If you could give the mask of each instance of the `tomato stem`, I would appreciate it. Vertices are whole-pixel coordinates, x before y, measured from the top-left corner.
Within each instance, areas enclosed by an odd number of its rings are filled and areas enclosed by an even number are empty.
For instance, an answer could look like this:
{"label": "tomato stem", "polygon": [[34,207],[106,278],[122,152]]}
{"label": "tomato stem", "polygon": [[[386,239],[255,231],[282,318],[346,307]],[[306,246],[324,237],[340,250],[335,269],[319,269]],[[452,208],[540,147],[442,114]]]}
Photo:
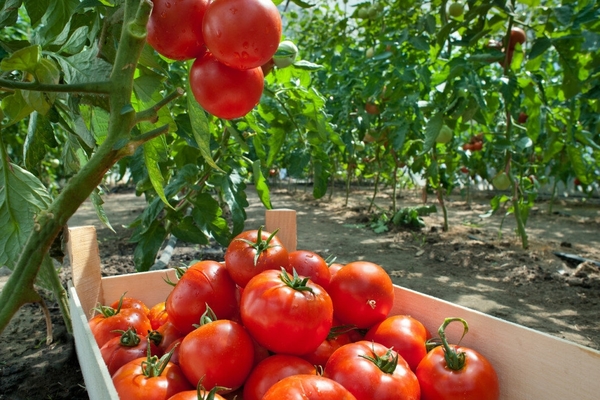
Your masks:
{"label": "tomato stem", "polygon": [[120,345],[122,346],[129,347],[133,347],[137,346],[140,342],[140,338],[135,329],[131,327],[130,327],[126,330],[128,331],[118,330],[114,331],[117,332],[121,333],[120,341]]}
{"label": "tomato stem", "polygon": [[298,291],[307,291],[311,293],[314,293],[312,288],[307,285],[309,279],[308,277],[302,278],[298,275],[295,269],[293,269],[293,275],[294,276],[290,277],[286,270],[282,267],[282,272],[280,276],[281,281],[291,288]]}
{"label": "tomato stem", "polygon": [[271,241],[275,236],[279,229],[277,229],[269,235],[269,237],[265,240],[262,239],[262,230],[265,226],[262,226],[258,229],[256,242],[253,242],[246,239],[241,238],[235,239],[237,240],[245,242],[255,250],[254,261],[254,266],[256,266],[259,258],[262,253],[271,248],[281,246],[279,245],[274,245],[270,244]]}
{"label": "tomato stem", "polygon": [[388,374],[392,374],[396,368],[398,363],[399,357],[398,353],[389,348],[383,356],[378,356],[372,348],[373,356],[359,355],[359,356],[368,360],[372,362],[383,372]]}
{"label": "tomato stem", "polygon": [[457,321],[462,323],[464,328],[461,338],[462,339],[468,331],[468,326],[467,322],[463,319],[458,317],[453,317],[451,318],[446,318],[441,326],[438,330],[438,332],[444,351],[444,355],[447,367],[453,370],[459,370],[463,368],[465,364],[466,356],[464,352],[458,351],[454,348],[450,347],[447,340],[445,332],[446,327],[451,323]]}

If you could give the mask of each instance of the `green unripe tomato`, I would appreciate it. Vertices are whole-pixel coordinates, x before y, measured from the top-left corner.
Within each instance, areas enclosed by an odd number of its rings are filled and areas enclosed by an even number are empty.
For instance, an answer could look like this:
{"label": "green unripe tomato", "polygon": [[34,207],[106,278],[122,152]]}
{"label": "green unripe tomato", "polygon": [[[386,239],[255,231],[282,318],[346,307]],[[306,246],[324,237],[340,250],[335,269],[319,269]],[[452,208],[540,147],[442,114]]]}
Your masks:
{"label": "green unripe tomato", "polygon": [[436,138],[436,142],[442,144],[444,144],[449,143],[453,136],[453,133],[451,129],[447,125],[443,125],[441,129]]}
{"label": "green unripe tomato", "polygon": [[505,172],[500,172],[492,179],[492,183],[495,189],[500,190],[506,190],[510,188],[511,184],[510,180],[508,176]]}
{"label": "green unripe tomato", "polygon": [[357,17],[360,19],[367,19],[369,16],[369,12],[367,8],[366,7],[362,7],[358,9],[357,13]]}
{"label": "green unripe tomato", "polygon": [[280,43],[276,52],[273,57],[273,61],[275,65],[279,68],[284,68],[289,66],[294,63],[298,53],[298,48],[292,41],[286,40]]}
{"label": "green unripe tomato", "polygon": [[462,16],[464,11],[464,7],[463,4],[456,2],[452,2],[454,3],[451,3],[448,9],[448,11],[449,15],[456,18]]}
{"label": "green unripe tomato", "polygon": [[374,55],[374,49],[375,48],[371,47],[366,50],[366,57],[368,58],[372,58]]}
{"label": "green unripe tomato", "polygon": [[380,10],[375,6],[371,6],[368,10],[368,18],[372,20],[374,20],[378,18],[380,14]]}

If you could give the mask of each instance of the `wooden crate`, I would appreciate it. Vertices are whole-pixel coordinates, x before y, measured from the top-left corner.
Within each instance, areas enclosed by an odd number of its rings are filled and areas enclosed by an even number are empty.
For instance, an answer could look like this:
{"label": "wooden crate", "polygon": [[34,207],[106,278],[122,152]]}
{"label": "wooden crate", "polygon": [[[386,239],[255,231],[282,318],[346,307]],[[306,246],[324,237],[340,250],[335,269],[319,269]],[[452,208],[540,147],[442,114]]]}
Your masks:
{"label": "wooden crate", "polygon": [[[408,314],[420,320],[431,332],[435,332],[446,317],[461,317],[468,321],[471,330],[460,344],[475,349],[487,357],[497,370],[500,382],[501,400],[546,400],[557,399],[600,400],[600,352],[583,346],[402,287],[395,286],[395,303],[391,314]],[[164,300],[172,287],[164,282],[165,277],[175,279],[174,270],[157,271],[102,278],[100,274],[100,263],[95,228],[87,227],[69,228],[68,251],[73,271],[73,280],[69,287],[69,298],[77,353],[90,399],[106,400],[119,399],[87,323],[91,310],[98,302],[109,304],[118,299],[125,292],[130,296],[139,298],[150,306]],[[296,213],[292,210],[267,210],[265,229],[270,232],[279,227],[281,240],[290,251],[296,249]],[[447,332],[451,342],[457,341],[462,331],[461,324],[451,324]]]}

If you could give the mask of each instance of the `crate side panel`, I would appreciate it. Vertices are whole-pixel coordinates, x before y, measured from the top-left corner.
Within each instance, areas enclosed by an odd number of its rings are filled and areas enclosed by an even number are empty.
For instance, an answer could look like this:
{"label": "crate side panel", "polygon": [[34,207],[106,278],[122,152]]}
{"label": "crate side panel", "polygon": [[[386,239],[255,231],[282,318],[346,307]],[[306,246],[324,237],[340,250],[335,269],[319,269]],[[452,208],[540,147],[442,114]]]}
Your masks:
{"label": "crate side panel", "polygon": [[[469,332],[461,341],[462,345],[475,349],[487,358],[495,367],[499,376],[502,400],[527,400],[576,398],[590,400],[597,399],[600,392],[600,380],[597,375],[600,370],[600,353],[592,349],[485,314],[401,287],[395,287],[395,304],[391,314],[408,314],[419,320],[436,336],[439,327],[447,317],[461,317],[469,323]],[[462,324],[453,323],[448,326],[447,332],[450,343],[457,343],[462,333]]]}
{"label": "crate side panel", "polygon": [[77,227],[69,228],[68,232],[67,249],[71,267],[73,284],[77,291],[81,305],[87,316],[91,316],[92,310],[96,305],[102,296],[101,292],[101,264],[97,242],[96,230],[94,226],[83,226]]}
{"label": "crate side panel", "polygon": [[126,297],[133,297],[142,300],[149,308],[160,302],[165,301],[168,295],[172,290],[172,286],[164,281],[168,279],[172,282],[177,282],[176,273],[174,269],[161,270],[106,277],[102,278],[102,300],[104,304],[110,304],[119,299],[124,293]]}
{"label": "crate side panel", "polygon": [[76,351],[82,373],[90,400],[119,400],[119,397],[115,389],[108,371],[102,359],[102,357],[89,326],[87,316],[80,302],[77,292],[73,286],[69,284],[69,303],[73,329]]}

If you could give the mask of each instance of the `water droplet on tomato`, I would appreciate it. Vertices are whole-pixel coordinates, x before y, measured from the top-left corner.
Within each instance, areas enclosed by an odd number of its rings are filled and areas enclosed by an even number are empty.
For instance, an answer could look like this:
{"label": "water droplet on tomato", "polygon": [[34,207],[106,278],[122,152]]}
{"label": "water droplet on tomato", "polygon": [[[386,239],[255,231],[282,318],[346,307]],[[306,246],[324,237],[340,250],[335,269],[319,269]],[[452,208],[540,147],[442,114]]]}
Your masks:
{"label": "water droplet on tomato", "polygon": [[246,49],[250,48],[249,47],[249,43],[248,42],[244,42],[243,44],[243,48]]}
{"label": "water droplet on tomato", "polygon": [[171,4],[172,3],[168,2],[165,4],[167,8],[171,8]]}
{"label": "water droplet on tomato", "polygon": [[216,37],[219,38],[222,36],[222,32],[221,31],[217,31],[216,33]]}
{"label": "water droplet on tomato", "polygon": [[166,18],[166,12],[163,11],[160,15],[162,19],[163,18]]}
{"label": "water droplet on tomato", "polygon": [[229,9],[231,10],[229,11],[233,14],[236,14],[238,10],[236,9],[238,8],[233,7]]}

